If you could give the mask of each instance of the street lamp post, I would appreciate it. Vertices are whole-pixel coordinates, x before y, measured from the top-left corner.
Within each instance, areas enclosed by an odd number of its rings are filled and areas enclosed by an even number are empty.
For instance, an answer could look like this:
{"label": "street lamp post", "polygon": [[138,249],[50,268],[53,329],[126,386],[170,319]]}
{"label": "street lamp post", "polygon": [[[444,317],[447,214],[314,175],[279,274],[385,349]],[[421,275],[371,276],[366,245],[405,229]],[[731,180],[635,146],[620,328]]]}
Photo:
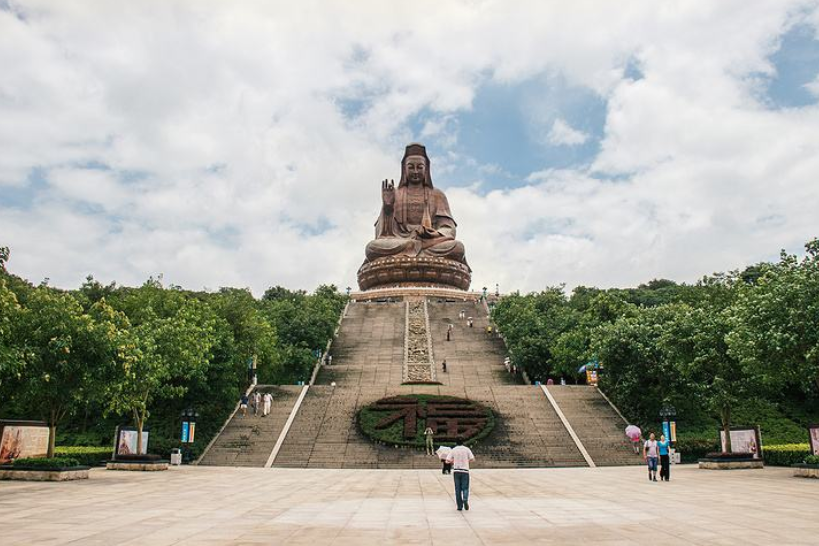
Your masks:
{"label": "street lamp post", "polygon": [[674,442],[676,434],[675,426],[672,428],[672,424],[676,424],[670,420],[676,416],[676,410],[674,406],[666,403],[661,409],[659,413],[662,420],[663,433],[669,442]]}
{"label": "street lamp post", "polygon": [[191,458],[190,447],[195,441],[196,422],[199,416],[199,413],[193,409],[187,408],[181,412],[182,424],[182,432],[181,437],[183,460],[186,462],[190,462]]}

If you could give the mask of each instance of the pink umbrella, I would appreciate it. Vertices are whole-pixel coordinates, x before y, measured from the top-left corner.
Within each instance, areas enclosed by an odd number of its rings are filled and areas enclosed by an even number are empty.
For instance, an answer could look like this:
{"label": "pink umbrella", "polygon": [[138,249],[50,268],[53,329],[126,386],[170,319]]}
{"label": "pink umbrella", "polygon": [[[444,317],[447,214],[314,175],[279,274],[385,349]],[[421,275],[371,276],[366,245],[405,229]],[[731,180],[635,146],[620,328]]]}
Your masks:
{"label": "pink umbrella", "polygon": [[633,441],[637,441],[641,436],[641,432],[640,428],[634,425],[628,425],[625,430],[625,435]]}

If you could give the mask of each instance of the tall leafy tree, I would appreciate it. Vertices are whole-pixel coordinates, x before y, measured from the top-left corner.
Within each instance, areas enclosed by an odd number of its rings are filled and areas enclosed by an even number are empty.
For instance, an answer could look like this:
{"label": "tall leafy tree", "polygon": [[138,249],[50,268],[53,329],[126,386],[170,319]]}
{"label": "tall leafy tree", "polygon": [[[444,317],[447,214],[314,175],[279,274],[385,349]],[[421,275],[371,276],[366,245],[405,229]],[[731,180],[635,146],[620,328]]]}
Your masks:
{"label": "tall leafy tree", "polygon": [[82,400],[101,396],[107,371],[115,359],[120,317],[103,301],[97,304],[86,314],[79,302],[69,294],[42,286],[32,291],[13,331],[18,341],[23,360],[18,395],[25,405],[40,413],[51,429],[48,457],[53,457],[57,426]]}
{"label": "tall leafy tree", "polygon": [[[160,397],[170,399],[181,397],[187,392],[189,380],[204,375],[210,363],[211,351],[214,341],[215,317],[207,306],[195,300],[177,301],[172,305],[162,300],[163,294],[157,292],[157,287],[149,284],[144,291],[135,293],[131,304],[142,299],[145,305],[140,308],[139,322],[129,327],[120,338],[118,346],[119,351],[117,379],[108,386],[108,410],[121,414],[131,414],[137,429],[137,451],[141,451],[144,426],[156,399]],[[177,299],[173,291],[165,291],[172,298]],[[177,308],[169,313],[168,308]],[[156,312],[157,307],[162,314]]]}
{"label": "tall leafy tree", "polygon": [[730,431],[733,411],[741,402],[752,399],[760,394],[761,387],[755,375],[734,358],[729,350],[727,339],[731,328],[728,310],[717,311],[709,308],[693,308],[689,306],[681,306],[661,334],[658,344],[679,374],[686,382],[686,391],[705,404],[718,419],[725,434],[727,451],[731,451]]}
{"label": "tall leafy tree", "polygon": [[814,394],[819,394],[819,239],[814,239],[806,245],[806,256],[801,259],[783,252],[777,264],[755,268],[752,280],[739,285],[737,299],[732,308],[732,331],[729,338],[732,355],[747,365],[751,365],[767,385],[780,389],[792,385]]}

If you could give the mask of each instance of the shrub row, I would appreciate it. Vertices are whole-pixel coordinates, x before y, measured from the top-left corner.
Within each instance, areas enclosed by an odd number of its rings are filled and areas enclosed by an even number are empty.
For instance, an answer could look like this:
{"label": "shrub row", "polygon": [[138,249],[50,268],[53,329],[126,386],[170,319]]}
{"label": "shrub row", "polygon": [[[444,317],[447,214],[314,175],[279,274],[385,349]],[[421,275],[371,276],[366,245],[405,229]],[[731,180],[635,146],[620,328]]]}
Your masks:
{"label": "shrub row", "polygon": [[772,466],[788,466],[801,463],[810,455],[810,451],[809,444],[790,444],[763,446],[763,455],[765,463]]}
{"label": "shrub row", "polygon": [[52,458],[24,458],[13,460],[13,466],[27,468],[49,470],[70,467],[82,466],[77,458],[67,457],[56,457]]}
{"label": "shrub row", "polygon": [[804,462],[807,464],[815,465],[819,465],[819,456],[815,455],[808,455],[810,456],[806,457]]}
{"label": "shrub row", "polygon": [[703,458],[709,453],[719,450],[718,442],[714,439],[689,437],[687,438],[680,438],[676,444],[676,449],[681,453],[681,462],[686,463],[691,463]]}
{"label": "shrub row", "polygon": [[98,466],[103,465],[106,460],[110,459],[112,452],[112,447],[84,446],[62,446],[55,448],[55,457],[69,457],[78,460],[81,465],[86,466]]}

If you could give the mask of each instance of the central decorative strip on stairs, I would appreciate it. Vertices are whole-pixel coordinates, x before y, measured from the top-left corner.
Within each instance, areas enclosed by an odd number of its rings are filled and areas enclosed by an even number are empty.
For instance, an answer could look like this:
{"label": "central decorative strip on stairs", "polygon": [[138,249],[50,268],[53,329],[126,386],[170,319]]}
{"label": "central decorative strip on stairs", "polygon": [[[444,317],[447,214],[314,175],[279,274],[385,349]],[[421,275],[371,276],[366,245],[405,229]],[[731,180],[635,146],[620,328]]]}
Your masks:
{"label": "central decorative strip on stairs", "polygon": [[304,398],[309,388],[309,385],[305,385],[298,397],[284,426],[281,431],[274,447],[263,468],[270,468],[275,460],[295,419]]}
{"label": "central decorative strip on stairs", "polygon": [[419,301],[409,301],[406,305],[406,324],[403,378],[403,383],[431,383],[436,382],[436,373],[433,356],[431,336],[429,330],[429,318],[426,299]]}
{"label": "central decorative strip on stairs", "polygon": [[558,416],[574,442],[580,452],[590,467],[594,468],[596,465],[570,423],[549,391],[546,386],[541,384],[540,387],[546,396]]}

